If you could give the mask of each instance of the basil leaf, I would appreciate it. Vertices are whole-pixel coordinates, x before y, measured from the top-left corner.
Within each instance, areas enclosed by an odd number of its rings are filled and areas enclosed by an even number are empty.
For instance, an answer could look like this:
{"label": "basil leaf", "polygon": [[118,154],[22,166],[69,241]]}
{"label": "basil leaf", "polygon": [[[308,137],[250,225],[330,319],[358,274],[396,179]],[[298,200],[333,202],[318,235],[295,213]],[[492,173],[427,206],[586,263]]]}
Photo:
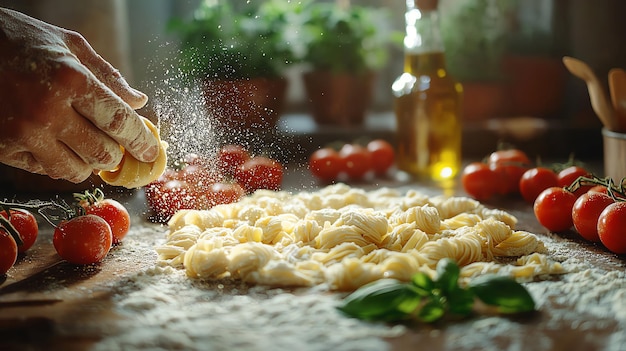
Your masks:
{"label": "basil leaf", "polygon": [[445,313],[445,306],[442,304],[440,299],[434,297],[431,299],[422,306],[417,314],[417,318],[422,321],[427,323],[431,323],[436,321],[443,317]]}
{"label": "basil leaf", "polygon": [[392,321],[396,321],[408,318],[419,305],[421,300],[420,294],[409,284],[404,283],[394,279],[382,279],[363,286],[345,298],[342,304],[338,309],[348,315],[357,318],[367,320]]}
{"label": "basil leaf", "polygon": [[413,275],[411,282],[413,286],[417,289],[422,296],[426,296],[430,295],[432,290],[435,288],[435,284],[431,278],[426,273],[420,272]]}
{"label": "basil leaf", "polygon": [[436,284],[442,291],[445,296],[450,292],[458,289],[458,281],[460,274],[460,269],[458,265],[452,260],[448,258],[442,258],[438,263],[436,267],[437,277]]}
{"label": "basil leaf", "polygon": [[473,292],[470,290],[459,288],[452,291],[447,294],[447,299],[448,307],[449,311],[458,315],[465,316],[471,314],[473,310],[474,300],[475,297]]}
{"label": "basil leaf", "polygon": [[498,311],[502,313],[515,313],[533,311],[535,308],[535,302],[525,287],[513,279],[509,277],[493,275],[485,275],[474,279],[469,284],[469,289],[474,292],[477,298],[486,304],[498,307]]}

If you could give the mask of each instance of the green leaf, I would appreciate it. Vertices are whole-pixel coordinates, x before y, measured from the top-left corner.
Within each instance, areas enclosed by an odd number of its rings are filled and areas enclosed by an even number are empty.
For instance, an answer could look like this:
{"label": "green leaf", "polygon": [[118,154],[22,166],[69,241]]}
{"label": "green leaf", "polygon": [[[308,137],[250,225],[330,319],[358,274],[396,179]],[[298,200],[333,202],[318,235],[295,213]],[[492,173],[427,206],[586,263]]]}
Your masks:
{"label": "green leaf", "polygon": [[498,307],[498,311],[502,313],[516,313],[533,311],[535,308],[535,303],[532,297],[526,289],[526,288],[513,279],[509,277],[493,275],[484,275],[472,280],[469,285],[469,289],[485,304]]}
{"label": "green leaf", "polygon": [[439,299],[432,297],[428,302],[424,304],[417,314],[418,319],[424,322],[431,323],[436,321],[442,318],[445,313],[445,307]]}
{"label": "green leaf", "polygon": [[448,306],[449,311],[457,315],[466,316],[472,313],[474,302],[474,293],[470,290],[459,288],[452,291],[447,294],[447,298]]}
{"label": "green leaf", "polygon": [[440,288],[445,296],[450,292],[458,289],[458,281],[460,274],[460,269],[458,265],[452,260],[448,258],[442,258],[438,263],[436,267],[437,277],[436,282],[436,286]]}
{"label": "green leaf", "polygon": [[419,290],[422,296],[426,296],[430,295],[435,286],[434,281],[426,273],[420,272],[412,276],[411,282],[413,286]]}
{"label": "green leaf", "polygon": [[338,308],[342,312],[353,317],[365,320],[390,321],[396,321],[407,319],[420,303],[421,297],[410,284],[407,284],[394,279],[382,279],[365,285],[346,297]]}

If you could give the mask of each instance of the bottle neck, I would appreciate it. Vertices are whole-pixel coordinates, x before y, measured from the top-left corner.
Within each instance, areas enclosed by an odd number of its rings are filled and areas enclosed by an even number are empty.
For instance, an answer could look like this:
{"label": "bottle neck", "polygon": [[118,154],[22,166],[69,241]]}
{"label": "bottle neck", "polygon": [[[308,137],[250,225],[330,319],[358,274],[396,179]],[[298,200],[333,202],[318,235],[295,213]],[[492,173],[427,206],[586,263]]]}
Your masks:
{"label": "bottle neck", "polygon": [[417,54],[422,53],[443,52],[444,50],[441,35],[438,11],[436,9],[430,10],[421,10],[417,8],[409,6],[409,2],[407,2],[407,11],[405,15],[406,27],[406,32],[404,40],[405,53],[413,53]]}
{"label": "bottle neck", "polygon": [[405,55],[404,72],[415,74],[419,72],[435,72],[439,70],[445,70],[445,62],[444,49],[439,24],[439,15],[437,9],[427,10],[421,10],[409,4],[410,0],[407,3],[407,11],[405,15],[406,25],[406,34],[404,39]]}

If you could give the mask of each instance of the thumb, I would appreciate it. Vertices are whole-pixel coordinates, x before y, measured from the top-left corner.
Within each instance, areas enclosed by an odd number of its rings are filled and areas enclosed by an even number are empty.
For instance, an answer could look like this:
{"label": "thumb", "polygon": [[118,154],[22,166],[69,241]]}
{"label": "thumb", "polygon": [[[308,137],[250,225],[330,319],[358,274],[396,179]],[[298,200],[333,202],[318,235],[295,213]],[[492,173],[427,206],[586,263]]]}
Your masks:
{"label": "thumb", "polygon": [[96,52],[82,35],[76,32],[70,31],[65,32],[65,41],[67,46],[83,65],[87,67],[95,76],[99,80],[131,107],[134,109],[142,108],[146,103],[148,98],[145,94],[131,87],[123,77],[120,72]]}

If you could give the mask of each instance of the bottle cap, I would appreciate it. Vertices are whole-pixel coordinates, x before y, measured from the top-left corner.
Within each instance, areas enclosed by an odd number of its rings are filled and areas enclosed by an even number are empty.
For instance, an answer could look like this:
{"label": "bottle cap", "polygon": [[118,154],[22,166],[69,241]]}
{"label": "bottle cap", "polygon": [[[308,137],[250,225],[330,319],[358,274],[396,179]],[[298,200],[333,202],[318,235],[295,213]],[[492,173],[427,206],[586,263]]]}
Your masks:
{"label": "bottle cap", "polygon": [[415,6],[420,10],[425,11],[429,11],[436,10],[438,6],[438,0],[415,0]]}

